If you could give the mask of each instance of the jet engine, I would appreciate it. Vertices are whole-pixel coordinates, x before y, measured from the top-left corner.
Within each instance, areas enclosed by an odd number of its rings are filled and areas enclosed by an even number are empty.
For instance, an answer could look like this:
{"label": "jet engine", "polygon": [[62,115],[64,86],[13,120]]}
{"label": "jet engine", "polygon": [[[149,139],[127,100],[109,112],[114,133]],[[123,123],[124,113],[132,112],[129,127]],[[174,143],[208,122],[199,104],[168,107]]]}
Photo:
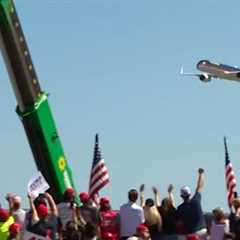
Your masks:
{"label": "jet engine", "polygon": [[211,81],[211,76],[207,74],[204,73],[204,74],[199,75],[199,79],[203,82],[207,82]]}
{"label": "jet engine", "polygon": [[237,78],[240,78],[240,72],[239,72],[237,73],[236,74]]}

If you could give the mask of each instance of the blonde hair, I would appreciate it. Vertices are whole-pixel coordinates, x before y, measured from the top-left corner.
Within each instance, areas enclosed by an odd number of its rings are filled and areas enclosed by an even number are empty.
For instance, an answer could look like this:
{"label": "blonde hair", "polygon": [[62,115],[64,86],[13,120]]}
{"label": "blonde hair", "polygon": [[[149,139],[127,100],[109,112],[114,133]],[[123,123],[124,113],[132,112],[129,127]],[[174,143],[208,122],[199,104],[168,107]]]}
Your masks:
{"label": "blonde hair", "polygon": [[232,202],[232,204],[236,211],[239,207],[240,209],[240,198],[234,198]]}
{"label": "blonde hair", "polygon": [[160,220],[161,222],[161,217],[156,207],[157,206],[147,207],[145,205],[144,210],[145,221],[148,226],[153,226],[151,225],[159,224]]}

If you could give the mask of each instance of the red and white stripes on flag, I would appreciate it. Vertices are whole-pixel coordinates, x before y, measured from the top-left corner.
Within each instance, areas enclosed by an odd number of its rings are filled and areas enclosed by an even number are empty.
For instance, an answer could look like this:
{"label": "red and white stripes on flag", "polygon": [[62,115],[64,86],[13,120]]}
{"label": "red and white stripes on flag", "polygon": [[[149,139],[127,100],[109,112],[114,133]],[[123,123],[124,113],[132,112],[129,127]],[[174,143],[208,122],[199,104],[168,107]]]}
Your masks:
{"label": "red and white stripes on flag", "polygon": [[229,207],[231,207],[233,199],[236,197],[237,197],[236,184],[237,183],[233,169],[232,165],[230,161],[228,151],[226,137],[224,137],[225,156],[225,175],[227,190],[227,199]]}
{"label": "red and white stripes on flag", "polygon": [[95,141],[94,153],[93,160],[90,177],[89,190],[89,194],[91,199],[95,200],[95,196],[99,194],[98,193],[109,181],[110,180],[107,168],[105,165],[104,159],[101,156],[98,140],[98,134],[96,134]]}

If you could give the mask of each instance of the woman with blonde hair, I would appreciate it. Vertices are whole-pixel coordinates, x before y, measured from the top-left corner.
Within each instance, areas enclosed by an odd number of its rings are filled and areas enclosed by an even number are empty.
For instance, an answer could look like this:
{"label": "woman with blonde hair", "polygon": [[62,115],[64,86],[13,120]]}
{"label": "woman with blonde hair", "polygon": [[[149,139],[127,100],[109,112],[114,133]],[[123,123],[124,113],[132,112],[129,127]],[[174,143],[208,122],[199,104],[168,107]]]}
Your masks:
{"label": "woman with blonde hair", "polygon": [[145,223],[149,229],[150,235],[152,240],[156,240],[159,239],[162,228],[162,219],[155,204],[153,199],[149,198],[144,201],[144,189],[145,187],[143,183],[140,187],[140,204],[144,211]]}

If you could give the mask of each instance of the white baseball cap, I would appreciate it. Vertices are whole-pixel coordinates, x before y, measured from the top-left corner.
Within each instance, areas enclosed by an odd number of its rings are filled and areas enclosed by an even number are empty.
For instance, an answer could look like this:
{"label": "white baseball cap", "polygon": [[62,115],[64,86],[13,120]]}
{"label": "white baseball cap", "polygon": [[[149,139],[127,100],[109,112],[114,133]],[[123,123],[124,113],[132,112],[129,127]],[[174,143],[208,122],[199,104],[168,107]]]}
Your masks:
{"label": "white baseball cap", "polygon": [[189,197],[191,195],[191,191],[190,187],[186,186],[183,186],[180,190],[180,195],[183,197]]}

